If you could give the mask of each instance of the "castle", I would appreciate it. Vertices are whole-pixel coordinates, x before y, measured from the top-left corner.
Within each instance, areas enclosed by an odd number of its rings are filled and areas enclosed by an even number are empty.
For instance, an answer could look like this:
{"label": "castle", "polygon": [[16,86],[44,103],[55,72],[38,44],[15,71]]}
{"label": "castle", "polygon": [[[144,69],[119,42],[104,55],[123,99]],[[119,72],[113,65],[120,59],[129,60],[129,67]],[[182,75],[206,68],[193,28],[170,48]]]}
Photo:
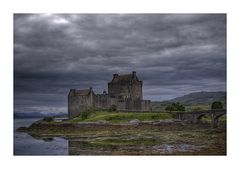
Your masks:
{"label": "castle", "polygon": [[143,100],[142,87],[143,83],[137,76],[135,70],[130,74],[123,75],[113,74],[112,80],[108,84],[108,94],[105,90],[102,94],[95,94],[92,88],[82,90],[70,89],[68,96],[68,112],[69,118],[75,117],[82,112],[90,108],[94,108],[100,110],[106,110],[115,105],[119,111],[147,111],[151,110],[151,105],[150,107],[151,101],[149,100]]}

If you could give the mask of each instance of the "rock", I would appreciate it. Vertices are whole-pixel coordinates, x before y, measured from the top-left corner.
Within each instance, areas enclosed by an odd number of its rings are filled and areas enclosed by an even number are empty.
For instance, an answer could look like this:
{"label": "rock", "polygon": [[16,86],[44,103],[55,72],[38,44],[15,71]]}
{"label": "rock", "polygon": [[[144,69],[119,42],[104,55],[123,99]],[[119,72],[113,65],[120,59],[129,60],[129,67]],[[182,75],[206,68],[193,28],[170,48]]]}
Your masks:
{"label": "rock", "polygon": [[141,122],[148,123],[153,123],[154,121],[149,120],[145,120]]}
{"label": "rock", "polygon": [[20,127],[16,130],[19,132],[23,132],[27,131],[27,127]]}
{"label": "rock", "polygon": [[109,122],[105,120],[100,120],[98,121],[97,122],[97,123],[102,124],[108,124]]}
{"label": "rock", "polygon": [[166,120],[161,120],[155,121],[151,124],[156,125],[165,125],[180,124],[181,126],[182,122],[182,121],[174,119],[164,119]]}
{"label": "rock", "polygon": [[93,122],[80,122],[76,124],[80,125],[78,126],[91,125],[95,125],[99,123]]}
{"label": "rock", "polygon": [[132,124],[139,124],[140,122],[140,120],[136,119],[132,119],[134,120],[130,120],[129,123]]}

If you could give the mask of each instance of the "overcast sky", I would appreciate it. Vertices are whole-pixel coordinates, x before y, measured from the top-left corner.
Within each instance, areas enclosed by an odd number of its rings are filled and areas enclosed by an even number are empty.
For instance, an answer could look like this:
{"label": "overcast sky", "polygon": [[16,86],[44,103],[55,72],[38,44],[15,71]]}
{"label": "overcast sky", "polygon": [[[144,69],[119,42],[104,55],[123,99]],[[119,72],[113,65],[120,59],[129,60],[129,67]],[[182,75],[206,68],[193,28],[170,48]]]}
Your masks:
{"label": "overcast sky", "polygon": [[93,87],[95,93],[100,93],[107,88],[107,84],[112,78],[112,74],[116,73],[121,74],[127,74],[135,70],[138,76],[143,82],[143,94],[144,99],[156,100],[166,100],[193,92],[204,91],[226,91],[226,15],[222,14],[105,14],[29,14],[14,14],[14,97],[15,111],[22,112],[67,112],[67,95],[70,88],[83,89]]}

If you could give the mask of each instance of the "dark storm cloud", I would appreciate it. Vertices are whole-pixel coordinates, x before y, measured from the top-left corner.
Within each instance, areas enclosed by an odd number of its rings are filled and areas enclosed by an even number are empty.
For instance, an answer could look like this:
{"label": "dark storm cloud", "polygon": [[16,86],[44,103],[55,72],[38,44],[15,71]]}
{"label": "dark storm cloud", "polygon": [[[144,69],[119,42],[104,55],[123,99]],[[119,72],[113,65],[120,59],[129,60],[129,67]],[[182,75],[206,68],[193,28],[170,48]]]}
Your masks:
{"label": "dark storm cloud", "polygon": [[144,83],[143,91],[145,99],[160,100],[164,100],[192,92],[197,91],[209,91],[226,90],[226,15],[222,14],[102,14],[58,14],[54,15],[48,14],[14,14],[14,91],[15,111],[27,111],[58,112],[67,110],[67,101],[66,97],[70,88],[87,88],[92,86],[97,94],[107,88],[107,84],[111,79],[113,73],[128,73],[135,70]]}

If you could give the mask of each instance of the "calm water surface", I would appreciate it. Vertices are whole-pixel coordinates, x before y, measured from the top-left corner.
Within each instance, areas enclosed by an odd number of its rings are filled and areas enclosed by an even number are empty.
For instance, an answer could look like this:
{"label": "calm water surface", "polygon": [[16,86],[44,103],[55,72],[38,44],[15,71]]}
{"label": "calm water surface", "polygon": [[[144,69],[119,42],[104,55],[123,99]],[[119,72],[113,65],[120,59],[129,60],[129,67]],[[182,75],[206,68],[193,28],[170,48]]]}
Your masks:
{"label": "calm water surface", "polygon": [[34,138],[28,134],[27,133],[17,132],[16,129],[20,127],[26,127],[30,125],[39,119],[14,119],[14,155],[67,155],[68,153],[68,141],[64,139],[55,137],[52,141],[45,141],[41,139],[38,139],[40,140]]}

